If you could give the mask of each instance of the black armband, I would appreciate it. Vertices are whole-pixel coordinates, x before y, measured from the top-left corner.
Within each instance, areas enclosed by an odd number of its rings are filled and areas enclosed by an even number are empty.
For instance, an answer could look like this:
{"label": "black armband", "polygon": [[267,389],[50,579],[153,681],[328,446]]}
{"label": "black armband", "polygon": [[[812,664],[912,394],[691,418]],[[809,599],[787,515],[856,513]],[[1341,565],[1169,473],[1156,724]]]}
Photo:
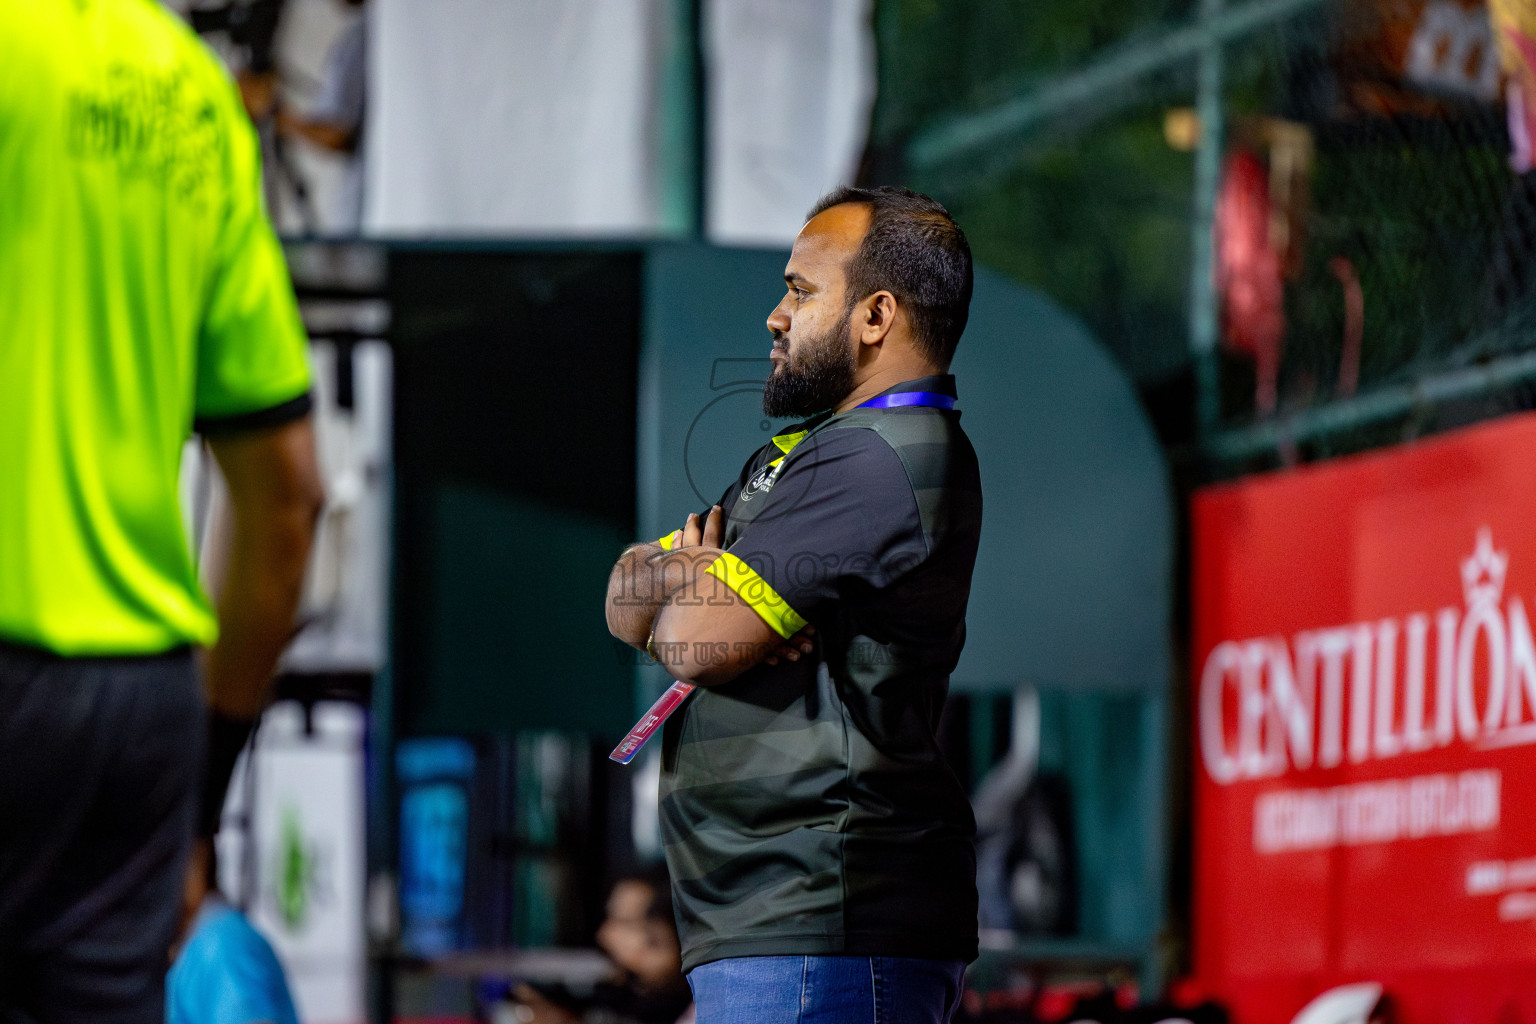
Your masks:
{"label": "black armband", "polygon": [[197,836],[201,838],[211,837],[217,832],[225,799],[236,762],[254,728],[254,720],[235,719],[210,708],[208,715],[207,745],[202,798],[199,811]]}

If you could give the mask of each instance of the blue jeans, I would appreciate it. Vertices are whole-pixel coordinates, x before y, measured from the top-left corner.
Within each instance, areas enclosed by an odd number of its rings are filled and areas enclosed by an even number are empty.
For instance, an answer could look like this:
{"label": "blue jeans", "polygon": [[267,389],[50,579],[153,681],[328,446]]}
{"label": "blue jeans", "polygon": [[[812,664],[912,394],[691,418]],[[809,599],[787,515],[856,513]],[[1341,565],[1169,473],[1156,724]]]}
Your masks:
{"label": "blue jeans", "polygon": [[687,974],[696,999],[696,1024],[943,1024],[947,1024],[960,1001],[965,963],[906,958],[830,956],[772,956],[731,958],[704,964]]}

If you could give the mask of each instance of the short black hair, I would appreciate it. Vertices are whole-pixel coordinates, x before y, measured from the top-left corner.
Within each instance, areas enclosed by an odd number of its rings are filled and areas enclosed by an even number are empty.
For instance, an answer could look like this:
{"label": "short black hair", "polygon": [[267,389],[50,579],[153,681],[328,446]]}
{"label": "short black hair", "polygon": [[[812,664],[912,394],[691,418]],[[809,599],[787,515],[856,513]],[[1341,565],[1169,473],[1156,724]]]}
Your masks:
{"label": "short black hair", "polygon": [[832,207],[850,203],[866,205],[871,209],[871,222],[859,248],[846,267],[849,306],[879,290],[889,290],[910,315],[917,344],[939,367],[947,369],[966,325],[974,281],[972,256],[964,233],[943,205],[926,195],[902,187],[882,186],[869,188],[841,187],[822,197],[809,212],[808,220]]}

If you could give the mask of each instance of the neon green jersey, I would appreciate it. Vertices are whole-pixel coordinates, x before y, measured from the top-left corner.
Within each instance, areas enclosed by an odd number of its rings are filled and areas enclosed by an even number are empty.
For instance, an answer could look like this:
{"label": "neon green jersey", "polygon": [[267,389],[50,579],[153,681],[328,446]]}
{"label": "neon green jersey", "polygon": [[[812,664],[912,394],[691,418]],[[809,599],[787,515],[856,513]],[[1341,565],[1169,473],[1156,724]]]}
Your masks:
{"label": "neon green jersey", "polygon": [[199,588],[177,504],[180,453],[196,419],[209,429],[255,426],[307,410],[309,379],[305,339],[280,248],[262,209],[259,146],[231,79],[191,31],[153,0],[0,0],[0,637],[69,655],[149,653],[216,638],[216,617]]}

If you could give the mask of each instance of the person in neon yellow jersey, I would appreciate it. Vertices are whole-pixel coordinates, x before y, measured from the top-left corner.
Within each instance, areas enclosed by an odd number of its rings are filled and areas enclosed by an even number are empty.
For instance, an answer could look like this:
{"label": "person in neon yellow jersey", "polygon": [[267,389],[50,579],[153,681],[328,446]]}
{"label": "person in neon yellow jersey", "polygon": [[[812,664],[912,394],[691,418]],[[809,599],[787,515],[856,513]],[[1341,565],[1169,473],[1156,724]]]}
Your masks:
{"label": "person in neon yellow jersey", "polygon": [[[163,981],[202,778],[204,806],[217,809],[233,762],[291,626],[321,495],[309,414],[307,348],[281,252],[261,204],[258,145],[233,83],[194,35],[154,0],[0,0],[0,458],[0,822],[0,1019],[161,1021]],[[194,426],[208,438],[231,490],[235,529],[210,601],[200,589],[177,506],[180,452]]]}

